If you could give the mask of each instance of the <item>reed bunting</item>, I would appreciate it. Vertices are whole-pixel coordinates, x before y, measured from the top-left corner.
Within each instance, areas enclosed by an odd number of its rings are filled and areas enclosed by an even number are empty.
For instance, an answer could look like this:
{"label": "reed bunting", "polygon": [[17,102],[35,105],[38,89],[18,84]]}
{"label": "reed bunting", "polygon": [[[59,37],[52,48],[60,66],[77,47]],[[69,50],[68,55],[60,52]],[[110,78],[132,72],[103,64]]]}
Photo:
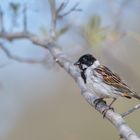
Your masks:
{"label": "reed bunting", "polygon": [[[136,98],[140,100],[140,96],[130,89],[118,75],[105,66],[100,64],[100,62],[94,57],[90,54],[86,54],[82,56],[81,56],[77,62],[74,65],[78,66],[81,72],[81,76],[83,79],[89,91],[99,97],[99,101],[104,99],[105,98],[111,98],[113,99],[111,103],[109,104],[109,108],[110,110],[111,106],[115,101],[118,97],[125,97],[129,99],[133,98],[132,97]],[[95,105],[96,107],[96,104]]]}

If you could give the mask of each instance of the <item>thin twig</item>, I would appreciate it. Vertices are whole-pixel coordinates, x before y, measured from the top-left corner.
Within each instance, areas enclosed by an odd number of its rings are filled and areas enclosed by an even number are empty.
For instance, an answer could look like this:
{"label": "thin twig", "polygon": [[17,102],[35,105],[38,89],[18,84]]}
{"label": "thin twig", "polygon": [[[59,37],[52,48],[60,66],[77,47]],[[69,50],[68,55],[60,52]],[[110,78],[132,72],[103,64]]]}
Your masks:
{"label": "thin twig", "polygon": [[79,3],[76,3],[73,7],[66,12],[58,15],[59,18],[62,18],[68,15],[73,12],[81,12],[82,10],[83,9],[77,8],[79,5]]}
{"label": "thin twig", "polygon": [[57,11],[58,14],[67,7],[67,6],[69,2],[69,0],[65,1],[67,2],[62,2],[58,8]]}
{"label": "thin twig", "polygon": [[46,61],[46,57],[42,59],[38,60],[40,59],[28,59],[30,58],[26,59],[28,58],[22,58],[24,57],[17,56],[13,54],[1,43],[0,42],[0,47],[5,53],[9,59],[12,59],[17,61],[20,62],[33,64],[40,63],[40,64],[45,62]]}
{"label": "thin twig", "polygon": [[131,113],[132,113],[140,108],[140,104],[137,105],[130,109],[128,111],[121,114],[122,117],[125,117]]}
{"label": "thin twig", "polygon": [[51,18],[52,16],[51,25],[51,38],[54,40],[58,39],[57,38],[56,25],[57,27],[57,21],[65,16],[66,16],[73,12],[82,11],[81,9],[77,8],[79,5],[79,3],[77,3],[70,9],[66,12],[64,13],[60,13],[66,8],[67,4],[68,6],[69,0],[66,2],[62,2],[60,6],[57,8],[56,7],[56,1],[54,0],[49,0],[50,7],[51,11]]}
{"label": "thin twig", "polygon": [[27,6],[28,5],[24,4],[23,11],[23,28],[26,33],[27,30]]}
{"label": "thin twig", "polygon": [[50,8],[52,21],[51,19],[51,36],[54,41],[56,37],[56,30],[57,20],[57,16],[56,5],[56,1],[54,0],[49,0]]}
{"label": "thin twig", "polygon": [[3,14],[4,14],[0,6],[0,32],[4,32],[4,28],[3,19]]}

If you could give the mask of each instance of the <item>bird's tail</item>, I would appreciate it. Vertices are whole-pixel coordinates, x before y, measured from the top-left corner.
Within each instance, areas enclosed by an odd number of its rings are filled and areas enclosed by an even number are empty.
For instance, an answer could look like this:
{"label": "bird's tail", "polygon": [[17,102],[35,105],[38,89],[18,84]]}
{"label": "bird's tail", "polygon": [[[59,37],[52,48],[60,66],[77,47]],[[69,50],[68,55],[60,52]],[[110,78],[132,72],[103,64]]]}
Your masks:
{"label": "bird's tail", "polygon": [[139,95],[135,92],[131,93],[134,95],[131,95],[135,98],[140,100],[140,95]]}

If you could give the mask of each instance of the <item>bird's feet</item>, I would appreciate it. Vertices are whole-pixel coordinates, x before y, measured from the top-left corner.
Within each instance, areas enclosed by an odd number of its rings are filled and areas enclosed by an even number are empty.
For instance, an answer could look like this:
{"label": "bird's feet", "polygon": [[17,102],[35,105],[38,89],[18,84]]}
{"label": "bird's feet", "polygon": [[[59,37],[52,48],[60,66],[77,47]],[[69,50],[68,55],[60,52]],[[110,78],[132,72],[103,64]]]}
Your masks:
{"label": "bird's feet", "polygon": [[[114,111],[114,108],[112,107],[111,106],[114,101],[114,99],[112,103],[111,101],[111,104],[105,108],[102,112],[103,116],[104,119],[105,116],[107,111],[110,110]],[[103,98],[98,98],[100,99],[96,99],[94,102],[95,106],[95,110],[96,109],[99,103],[102,102],[105,104],[106,104],[106,101],[103,100]]]}
{"label": "bird's feet", "polygon": [[105,102],[102,98],[98,98],[100,99],[97,99],[94,101],[95,107],[96,110],[97,106],[100,102],[104,102],[106,105],[106,100]]}
{"label": "bird's feet", "polygon": [[103,117],[104,118],[105,117],[108,110],[110,110],[114,111],[114,108],[109,105],[110,106],[108,106],[102,111]]}

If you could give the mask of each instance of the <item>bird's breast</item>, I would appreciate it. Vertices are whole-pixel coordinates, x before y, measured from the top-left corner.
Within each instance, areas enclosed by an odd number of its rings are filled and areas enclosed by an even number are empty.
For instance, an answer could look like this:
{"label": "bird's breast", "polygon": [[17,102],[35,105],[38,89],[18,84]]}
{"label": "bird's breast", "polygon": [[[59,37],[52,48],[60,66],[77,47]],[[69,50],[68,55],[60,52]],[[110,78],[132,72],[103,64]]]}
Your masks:
{"label": "bird's breast", "polygon": [[91,77],[87,78],[87,83],[86,83],[88,90],[92,93],[97,95],[98,97],[103,98],[108,98],[112,97],[115,98],[113,97],[117,98],[119,96],[117,94],[113,94],[112,87],[106,84],[100,79],[92,76],[92,79]]}

